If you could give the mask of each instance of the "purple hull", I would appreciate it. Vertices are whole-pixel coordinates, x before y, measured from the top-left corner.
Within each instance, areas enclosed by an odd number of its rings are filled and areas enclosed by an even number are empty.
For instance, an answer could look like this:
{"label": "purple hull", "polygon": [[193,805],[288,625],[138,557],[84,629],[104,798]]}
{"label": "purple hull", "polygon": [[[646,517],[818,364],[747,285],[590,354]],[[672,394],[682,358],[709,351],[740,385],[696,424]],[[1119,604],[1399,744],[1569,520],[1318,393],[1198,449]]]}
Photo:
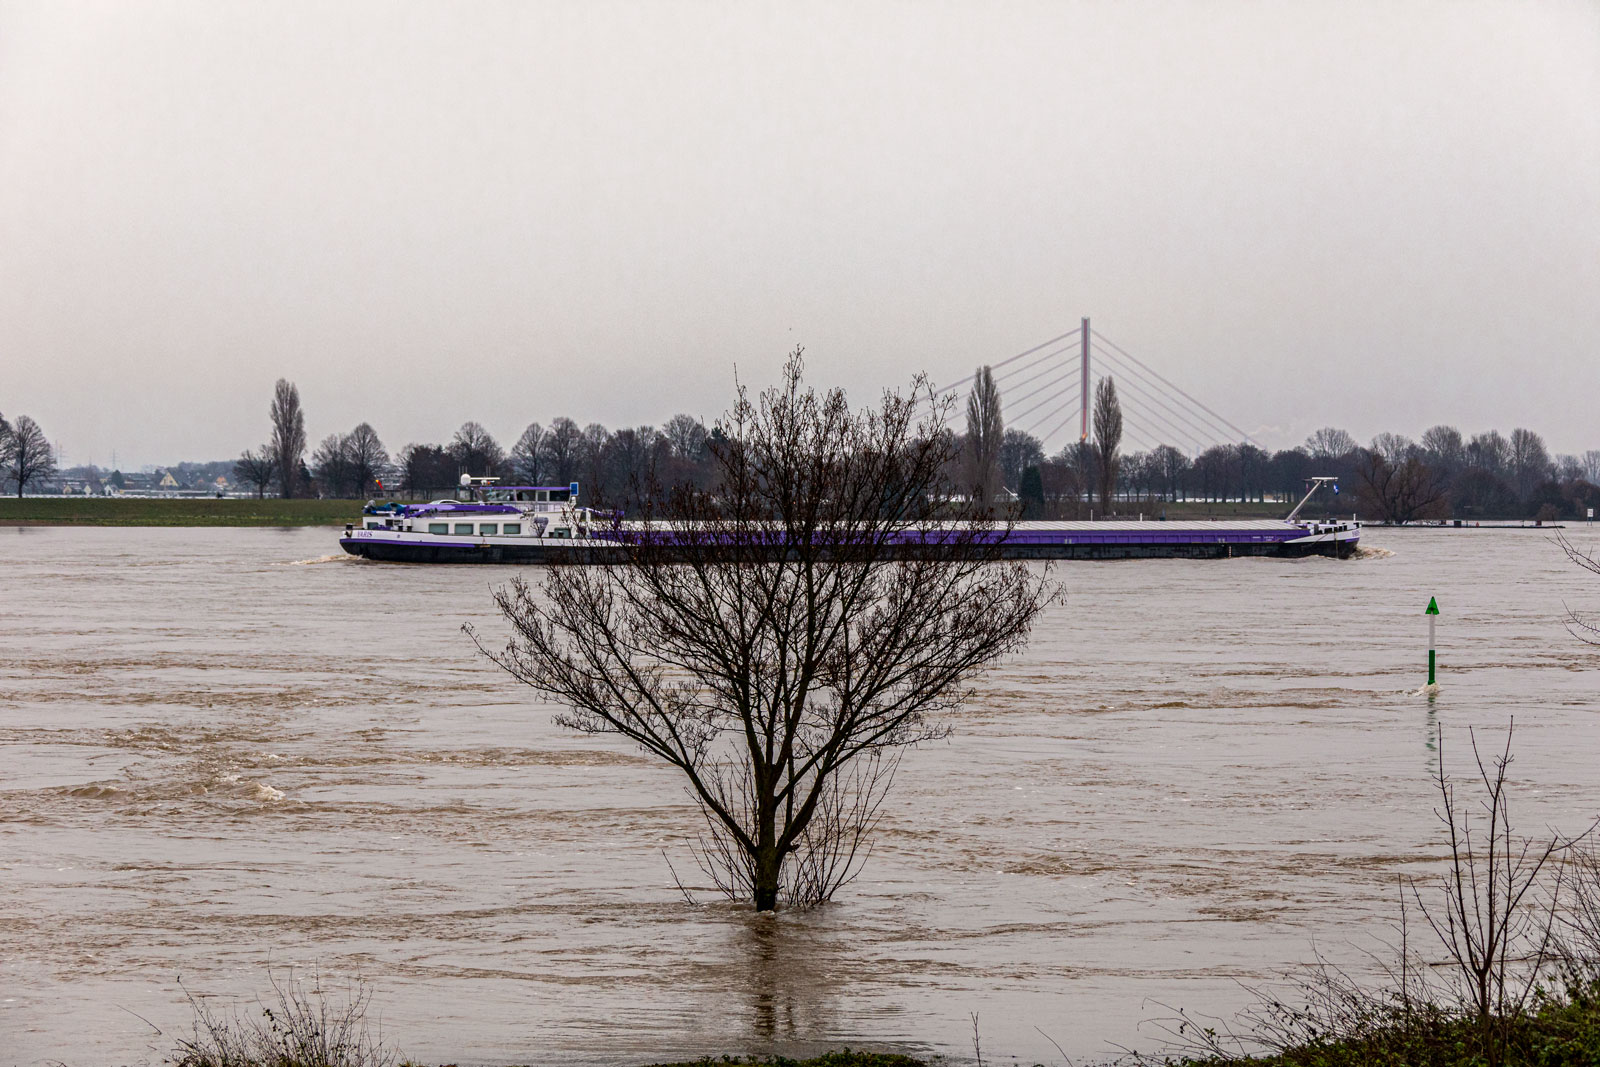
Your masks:
{"label": "purple hull", "polygon": [[[1354,523],[1293,523],[1271,520],[1245,520],[1232,522],[1023,522],[1008,531],[998,530],[978,535],[978,541],[1001,544],[1001,556],[1013,559],[1080,559],[1180,558],[1205,559],[1244,556],[1297,557],[1317,555],[1345,558],[1356,552],[1360,528]],[[558,561],[613,562],[628,551],[622,543],[647,536],[682,545],[687,553],[696,548],[668,531],[651,532],[627,527],[600,535],[610,544],[559,542],[530,538],[524,543],[475,543],[472,539],[414,534],[375,539],[349,535],[340,542],[347,552],[374,559],[411,562],[541,563]],[[939,531],[910,531],[885,550],[891,554],[914,554],[919,545],[942,542]],[[785,554],[781,543],[767,546],[774,557]]]}

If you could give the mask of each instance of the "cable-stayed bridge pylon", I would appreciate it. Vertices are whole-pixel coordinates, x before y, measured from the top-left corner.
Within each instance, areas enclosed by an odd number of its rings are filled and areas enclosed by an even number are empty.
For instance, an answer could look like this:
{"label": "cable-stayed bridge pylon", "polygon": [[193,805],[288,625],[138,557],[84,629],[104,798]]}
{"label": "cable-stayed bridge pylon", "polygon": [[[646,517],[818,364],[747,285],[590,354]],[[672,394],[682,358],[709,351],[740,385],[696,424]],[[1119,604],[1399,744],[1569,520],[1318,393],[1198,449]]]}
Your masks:
{"label": "cable-stayed bridge pylon", "polygon": [[[1124,440],[1146,452],[1167,444],[1193,457],[1215,445],[1255,444],[1247,432],[1096,329],[1086,317],[1078,327],[989,366],[1001,394],[1003,420],[1007,429],[1017,429],[1036,437],[1048,452],[1093,438],[1092,410],[1095,390],[1101,377],[1113,378],[1123,416]],[[934,396],[962,396],[973,383],[971,375],[934,391]],[[946,423],[959,430],[964,408],[954,404]]]}

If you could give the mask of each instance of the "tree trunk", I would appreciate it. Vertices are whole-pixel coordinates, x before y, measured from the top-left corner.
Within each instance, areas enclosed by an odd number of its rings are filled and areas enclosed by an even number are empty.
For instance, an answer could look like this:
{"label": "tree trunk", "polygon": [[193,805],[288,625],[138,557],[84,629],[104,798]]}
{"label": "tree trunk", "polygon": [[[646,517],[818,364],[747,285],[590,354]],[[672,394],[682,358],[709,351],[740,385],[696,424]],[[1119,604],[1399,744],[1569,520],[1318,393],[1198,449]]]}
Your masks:
{"label": "tree trunk", "polygon": [[760,912],[776,910],[781,869],[781,861],[775,848],[761,848],[756,859],[755,879],[753,900],[756,910]]}
{"label": "tree trunk", "polygon": [[757,818],[756,851],[754,858],[754,870],[753,901],[757,912],[776,910],[781,873],[782,859],[777,846],[776,823],[776,804],[764,796],[758,805]]}

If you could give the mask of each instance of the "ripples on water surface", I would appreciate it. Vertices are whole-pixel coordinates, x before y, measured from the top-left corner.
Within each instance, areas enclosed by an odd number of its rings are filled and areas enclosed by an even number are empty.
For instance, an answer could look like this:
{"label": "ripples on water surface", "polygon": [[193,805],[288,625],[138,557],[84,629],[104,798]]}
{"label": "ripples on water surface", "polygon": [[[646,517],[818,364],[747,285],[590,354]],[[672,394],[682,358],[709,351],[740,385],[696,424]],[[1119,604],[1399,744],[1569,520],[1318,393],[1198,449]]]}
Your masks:
{"label": "ripples on water surface", "polygon": [[[854,1042],[963,1055],[975,1010],[992,1057],[1060,1060],[1037,1026],[1076,1057],[1152,1043],[1158,1002],[1228,1012],[1247,1000],[1236,984],[1308,958],[1312,941],[1339,954],[1386,932],[1396,873],[1425,871],[1438,856],[1427,774],[1439,725],[1500,727],[1515,713],[1522,826],[1579,825],[1597,809],[1595,654],[1564,633],[1561,602],[1600,604],[1600,591],[1537,532],[1370,532],[1366,540],[1394,553],[1361,560],[1150,561],[1060,566],[1069,597],[1044,618],[1027,653],[988,677],[951,740],[910,752],[889,801],[884,833],[864,875],[827,910],[774,917],[679,899],[661,850],[689,873],[683,842],[696,821],[675,777],[616,739],[575,737],[476,658],[461,623],[497,632],[488,590],[514,569],[383,565],[330,556],[331,530],[0,529],[0,1030],[8,1063],[157,1061],[170,1045],[131,1013],[178,1032],[189,1019],[176,979],[200,995],[254,996],[272,964],[374,979],[384,1031],[417,1060],[463,1063],[645,1061],[676,1053],[797,1051]],[[1413,694],[1425,663],[1424,604],[1438,594],[1443,692],[1433,709]]]}

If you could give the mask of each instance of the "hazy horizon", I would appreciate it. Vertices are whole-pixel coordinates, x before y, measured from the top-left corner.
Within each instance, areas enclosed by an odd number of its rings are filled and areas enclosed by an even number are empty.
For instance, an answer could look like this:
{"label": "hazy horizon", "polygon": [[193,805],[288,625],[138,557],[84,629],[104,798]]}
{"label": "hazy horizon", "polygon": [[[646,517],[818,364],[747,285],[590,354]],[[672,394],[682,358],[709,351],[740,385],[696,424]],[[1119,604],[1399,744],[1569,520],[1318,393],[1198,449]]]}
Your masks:
{"label": "hazy horizon", "polygon": [[1331,423],[1365,441],[1379,431],[1537,429],[1555,453],[1600,448],[1591,408],[1600,366],[1600,8],[1587,3],[1306,3],[653,5],[0,3],[0,413],[36,417],[72,464],[139,466],[231,457],[265,439],[271,383],[285,376],[300,386],[311,442],[368,420],[390,448],[442,440],[471,418],[510,444],[527,423],[565,415],[614,427],[724,411],[735,376],[765,385],[794,344],[806,345],[812,380],[866,400],[924,370],[941,386],[1093,318],[1095,327],[1274,449]]}

